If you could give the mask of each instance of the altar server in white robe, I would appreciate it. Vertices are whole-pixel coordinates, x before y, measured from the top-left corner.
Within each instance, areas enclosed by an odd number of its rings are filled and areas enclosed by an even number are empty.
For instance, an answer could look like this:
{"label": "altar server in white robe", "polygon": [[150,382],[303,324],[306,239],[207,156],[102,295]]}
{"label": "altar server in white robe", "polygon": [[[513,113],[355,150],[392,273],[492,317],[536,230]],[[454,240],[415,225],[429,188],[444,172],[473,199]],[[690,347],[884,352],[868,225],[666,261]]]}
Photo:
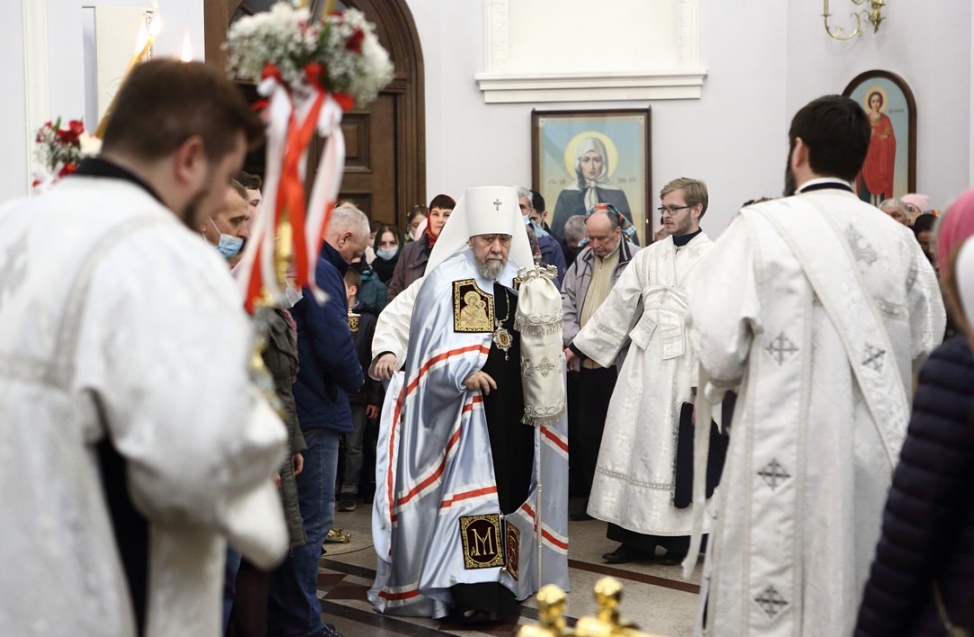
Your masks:
{"label": "altar server in white robe", "polygon": [[880,529],[882,511],[908,421],[912,373],[941,340],[946,319],[934,272],[909,230],[855,196],[850,186],[865,159],[870,137],[869,119],[856,102],[838,95],[816,99],[798,112],[791,123],[785,198],[754,205],[741,211],[694,273],[688,285],[692,321],[691,340],[708,379],[704,397],[714,403],[723,391],[740,386],[705,571],[701,612],[703,634],[724,637],[764,635],[850,635]]}
{"label": "altar server in white robe", "polygon": [[622,348],[631,342],[611,398],[587,513],[609,523],[608,538],[621,543],[617,549],[602,556],[606,562],[615,563],[653,559],[657,545],[667,549],[665,562],[678,565],[687,552],[692,525],[691,509],[675,507],[677,437],[683,405],[692,403],[698,365],[687,338],[688,302],[684,284],[713,243],[698,225],[710,201],[704,181],[682,177],[667,184],[659,194],[667,237],[638,252],[595,314],[575,336],[566,354],[571,365],[576,357],[590,358],[603,367],[610,367]]}
{"label": "altar server in white robe", "polygon": [[106,637],[219,636],[225,548],[228,540],[255,564],[268,569],[285,556],[287,537],[281,505],[272,478],[285,456],[285,428],[251,384],[247,368],[253,352],[252,329],[225,261],[195,230],[223,201],[229,181],[240,167],[248,146],[261,140],[261,125],[223,71],[196,63],[154,59],[135,68],[124,84],[99,157],[84,160],[78,170],[43,195],[0,208],[0,455],[0,634],[22,636],[80,635]]}

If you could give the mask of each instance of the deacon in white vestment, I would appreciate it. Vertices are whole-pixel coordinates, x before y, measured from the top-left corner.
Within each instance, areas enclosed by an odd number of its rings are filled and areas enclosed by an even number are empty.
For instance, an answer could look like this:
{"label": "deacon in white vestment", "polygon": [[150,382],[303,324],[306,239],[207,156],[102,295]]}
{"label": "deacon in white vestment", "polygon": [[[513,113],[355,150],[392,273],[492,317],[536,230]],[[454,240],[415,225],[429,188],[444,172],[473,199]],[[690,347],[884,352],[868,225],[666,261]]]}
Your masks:
{"label": "deacon in white vestment", "polygon": [[226,539],[256,564],[267,569],[283,557],[288,544],[282,509],[271,478],[285,456],[285,428],[252,386],[247,372],[253,351],[251,326],[225,261],[193,229],[223,201],[227,185],[242,161],[248,144],[260,139],[260,125],[223,72],[195,63],[156,59],[133,69],[122,89],[101,158],[84,160],[77,172],[41,196],[0,208],[0,391],[0,511],[0,634],[14,636],[82,635],[103,637],[218,636]]}
{"label": "deacon in white vestment", "polygon": [[602,558],[613,564],[653,558],[657,544],[667,549],[665,562],[677,565],[687,553],[692,526],[692,508],[675,504],[678,435],[683,407],[692,403],[697,383],[697,363],[687,337],[688,304],[685,286],[688,277],[711,247],[711,239],[698,227],[709,201],[704,182],[683,177],[667,184],[660,193],[667,237],[637,252],[599,309],[573,339],[568,355],[570,362],[578,353],[605,367],[610,366],[624,345],[631,341],[610,402],[587,513],[609,523],[608,537],[622,544]]}
{"label": "deacon in white vestment", "polygon": [[[567,587],[567,448],[564,412],[564,371],[560,349],[560,296],[550,280],[541,281],[555,311],[542,323],[526,324],[515,281],[519,267],[531,267],[532,257],[513,188],[473,188],[465,192],[432,252],[426,275],[395,300],[401,316],[414,315],[407,342],[395,335],[372,368],[380,376],[388,375],[397,364],[392,354],[408,344],[404,373],[395,374],[387,390],[377,449],[377,488],[373,512],[373,536],[379,564],[369,599],[380,613],[442,617],[453,607],[464,622],[496,619],[517,609],[513,600],[523,600],[539,588],[539,579]],[[531,373],[553,382],[561,399],[534,406],[522,388]],[[553,350],[548,359],[530,360],[528,337],[535,329],[551,338]],[[538,517],[542,538],[539,559],[535,530]],[[544,484],[543,497],[538,507],[539,482]],[[412,297],[414,306],[400,301]]]}
{"label": "deacon in white vestment", "polygon": [[786,195],[800,185],[797,195],[744,208],[719,239],[688,282],[693,347],[708,378],[704,396],[713,403],[724,390],[740,386],[701,592],[703,634],[724,637],[764,635],[850,635],[881,525],[881,514],[908,420],[912,373],[943,336],[945,316],[934,273],[909,230],[855,196],[848,184],[857,175],[868,148],[871,127],[863,110],[853,100],[831,95],[811,102],[796,115],[791,125]]}

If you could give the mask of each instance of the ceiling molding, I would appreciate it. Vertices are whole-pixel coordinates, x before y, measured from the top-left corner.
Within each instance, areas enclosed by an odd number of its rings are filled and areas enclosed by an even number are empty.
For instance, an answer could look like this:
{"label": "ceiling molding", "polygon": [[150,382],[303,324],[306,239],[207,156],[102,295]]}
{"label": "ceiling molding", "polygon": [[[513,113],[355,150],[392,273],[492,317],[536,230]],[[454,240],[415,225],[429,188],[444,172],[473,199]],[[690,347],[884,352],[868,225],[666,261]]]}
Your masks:
{"label": "ceiling molding", "polygon": [[694,68],[636,73],[593,73],[573,74],[569,73],[529,74],[501,73],[480,73],[475,76],[486,103],[514,103],[649,100],[678,99],[700,99],[707,72],[706,68]]}

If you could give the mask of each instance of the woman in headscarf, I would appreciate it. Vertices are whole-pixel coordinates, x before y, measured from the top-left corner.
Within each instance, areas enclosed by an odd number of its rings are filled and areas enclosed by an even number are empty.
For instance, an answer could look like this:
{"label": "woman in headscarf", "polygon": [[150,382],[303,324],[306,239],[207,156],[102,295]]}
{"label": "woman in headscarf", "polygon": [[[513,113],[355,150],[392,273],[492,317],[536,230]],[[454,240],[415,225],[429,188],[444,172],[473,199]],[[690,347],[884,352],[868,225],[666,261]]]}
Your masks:
{"label": "woman in headscarf", "polygon": [[452,198],[444,194],[440,194],[433,198],[429,206],[427,222],[422,234],[402,249],[388,286],[388,302],[392,302],[395,297],[415,281],[424,275],[431,252],[440,233],[456,204]]}
{"label": "woman in headscarf", "polygon": [[[938,252],[945,302],[953,320],[967,331],[950,339],[933,352],[920,372],[910,423],[883,515],[883,527],[857,619],[855,637],[894,637],[969,634],[974,625],[974,489],[974,424],[971,420],[971,390],[974,385],[974,355],[971,350],[969,321],[964,320],[962,307],[974,293],[974,259],[970,259],[974,243],[960,249],[974,234],[974,190],[969,190],[954,203],[943,220],[938,237]],[[969,631],[955,633],[951,627]]]}
{"label": "woman in headscarf", "polygon": [[603,142],[595,137],[588,137],[581,140],[577,148],[574,166],[577,182],[574,186],[565,189],[560,193],[555,208],[551,228],[552,234],[561,239],[566,221],[573,215],[585,215],[587,210],[599,203],[609,203],[617,209],[631,222],[632,216],[629,204],[624,191],[610,182],[608,177],[610,170],[607,151]]}

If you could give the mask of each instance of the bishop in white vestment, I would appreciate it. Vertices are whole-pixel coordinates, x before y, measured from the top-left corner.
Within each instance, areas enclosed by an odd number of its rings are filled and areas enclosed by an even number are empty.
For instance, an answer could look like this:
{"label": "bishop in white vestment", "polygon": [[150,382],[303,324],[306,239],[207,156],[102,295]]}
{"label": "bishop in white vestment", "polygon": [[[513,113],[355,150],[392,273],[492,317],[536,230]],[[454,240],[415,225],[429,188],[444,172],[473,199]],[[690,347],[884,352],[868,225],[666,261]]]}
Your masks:
{"label": "bishop in white vestment", "polygon": [[908,421],[912,372],[942,338],[946,318],[933,270],[909,230],[855,196],[849,185],[868,148],[868,121],[857,103],[832,95],[813,102],[800,111],[792,124],[789,175],[800,188],[797,195],[744,208],[723,234],[689,281],[692,343],[710,382],[705,385],[706,397],[715,402],[724,389],[740,387],[708,551],[701,601],[702,633],[716,637],[850,635],[880,529],[882,511]]}
{"label": "bishop in white vestment", "polygon": [[599,309],[574,338],[571,346],[604,367],[610,366],[623,347],[631,341],[610,402],[587,513],[610,524],[608,537],[624,545],[602,558],[611,563],[652,558],[657,543],[667,548],[667,560],[677,564],[685,555],[692,528],[692,509],[674,507],[677,440],[682,407],[693,400],[692,390],[696,388],[698,363],[690,346],[687,332],[688,302],[684,284],[713,243],[698,225],[707,204],[706,186],[700,181],[686,179],[673,181],[662,192],[668,236],[637,252]]}

